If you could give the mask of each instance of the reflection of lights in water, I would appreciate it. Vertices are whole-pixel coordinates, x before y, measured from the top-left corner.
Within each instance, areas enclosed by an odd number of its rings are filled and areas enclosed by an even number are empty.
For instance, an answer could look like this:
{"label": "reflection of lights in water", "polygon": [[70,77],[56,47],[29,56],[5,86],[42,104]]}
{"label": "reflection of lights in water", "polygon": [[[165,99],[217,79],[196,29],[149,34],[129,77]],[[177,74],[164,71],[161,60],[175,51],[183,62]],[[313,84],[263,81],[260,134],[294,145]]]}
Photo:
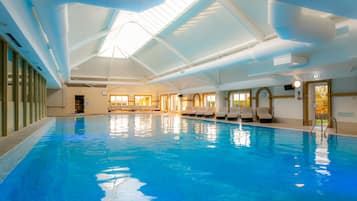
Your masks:
{"label": "reflection of lights in water", "polygon": [[152,120],[151,116],[149,117],[144,117],[137,115],[135,117],[135,125],[134,129],[135,131],[134,135],[140,137],[147,137],[152,136]]}
{"label": "reflection of lights in water", "polygon": [[319,165],[319,168],[315,170],[318,173],[323,175],[330,176],[330,172],[327,170],[327,166],[331,163],[330,162],[328,155],[329,154],[328,149],[328,138],[321,135],[324,135],[318,132],[316,134],[316,144],[315,157],[315,161],[316,165]]}
{"label": "reflection of lights in water", "polygon": [[211,142],[215,142],[217,138],[217,128],[215,124],[207,124],[205,128],[205,132],[207,140]]}
{"label": "reflection of lights in water", "polygon": [[146,184],[137,179],[132,177],[129,173],[129,168],[113,167],[115,168],[110,168],[101,172],[96,175],[99,185],[105,193],[105,197],[101,201],[133,201],[131,200],[140,201],[149,201],[155,199],[155,197],[144,195],[139,189]]}
{"label": "reflection of lights in water", "polygon": [[179,134],[180,132],[180,130],[181,118],[177,116],[174,117],[173,126],[173,133],[175,134]]}
{"label": "reflection of lights in water", "polygon": [[168,133],[169,123],[169,117],[165,115],[161,116],[161,127],[163,131],[164,134],[167,134]]}
{"label": "reflection of lights in water", "polygon": [[295,186],[299,188],[304,187],[304,184],[295,184]]}
{"label": "reflection of lights in water", "polygon": [[128,136],[129,125],[128,118],[129,118],[128,115],[112,115],[110,119],[110,136],[115,137],[127,138]]}
{"label": "reflection of lights in water", "polygon": [[194,133],[196,134],[200,134],[201,132],[201,123],[198,123],[198,122],[194,124]]}
{"label": "reflection of lights in water", "polygon": [[181,118],[178,116],[173,117],[167,116],[162,116],[161,119],[161,125],[163,132],[164,133],[166,134],[172,131],[175,134],[180,134],[181,128]]}
{"label": "reflection of lights in water", "polygon": [[183,119],[182,122],[182,132],[184,133],[188,133],[189,127],[189,125],[186,119]]}
{"label": "reflection of lights in water", "polygon": [[236,129],[231,130],[231,134],[233,142],[236,146],[241,146],[250,147],[250,132],[248,131],[241,130],[236,128]]}

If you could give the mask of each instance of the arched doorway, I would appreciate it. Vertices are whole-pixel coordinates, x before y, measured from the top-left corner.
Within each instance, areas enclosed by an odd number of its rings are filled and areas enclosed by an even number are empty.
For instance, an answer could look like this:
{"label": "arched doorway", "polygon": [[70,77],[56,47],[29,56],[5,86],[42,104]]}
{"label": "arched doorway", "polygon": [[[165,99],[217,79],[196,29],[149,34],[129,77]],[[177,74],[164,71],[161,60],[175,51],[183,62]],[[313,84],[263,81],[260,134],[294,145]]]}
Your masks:
{"label": "arched doorway", "polygon": [[193,95],[193,102],[192,106],[195,107],[200,107],[201,105],[201,99],[200,94],[197,93]]}
{"label": "arched doorway", "polygon": [[263,107],[269,107],[270,112],[272,112],[272,94],[269,88],[265,87],[258,89],[256,93],[256,108]]}

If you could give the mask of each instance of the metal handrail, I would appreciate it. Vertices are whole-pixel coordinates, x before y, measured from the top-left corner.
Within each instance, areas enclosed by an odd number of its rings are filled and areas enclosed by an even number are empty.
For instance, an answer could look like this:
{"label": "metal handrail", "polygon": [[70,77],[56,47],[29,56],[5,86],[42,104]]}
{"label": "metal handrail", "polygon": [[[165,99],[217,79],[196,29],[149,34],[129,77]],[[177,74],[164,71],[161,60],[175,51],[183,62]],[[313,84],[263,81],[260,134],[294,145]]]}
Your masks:
{"label": "metal handrail", "polygon": [[316,124],[316,120],[320,120],[321,133],[325,132],[324,131],[323,126],[323,118],[321,117],[319,118],[315,118],[312,128],[310,132],[310,133],[314,133],[312,132],[314,131],[316,126],[318,126]]}
{"label": "metal handrail", "polygon": [[[338,123],[337,125],[337,119],[334,117],[329,117],[329,122],[331,122],[332,120],[333,124],[332,127],[335,128],[335,133],[339,132],[338,131],[338,126],[337,128]],[[324,136],[326,136],[328,127],[327,127],[324,132]]]}

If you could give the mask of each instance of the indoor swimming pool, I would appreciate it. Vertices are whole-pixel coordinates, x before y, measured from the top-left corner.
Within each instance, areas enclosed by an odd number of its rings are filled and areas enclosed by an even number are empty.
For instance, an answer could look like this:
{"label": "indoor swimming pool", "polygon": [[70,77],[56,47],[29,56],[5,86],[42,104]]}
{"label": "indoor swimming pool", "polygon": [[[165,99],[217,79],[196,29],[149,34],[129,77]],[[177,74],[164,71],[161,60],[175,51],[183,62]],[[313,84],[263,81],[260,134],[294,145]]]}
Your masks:
{"label": "indoor swimming pool", "polygon": [[331,135],[326,138],[299,131],[251,126],[222,123],[183,118],[179,116],[154,114],[117,114],[110,115],[79,117],[57,118],[53,126],[46,132],[25,157],[4,180],[0,185],[0,200],[9,201],[136,201],[158,200],[163,201],[249,201],[262,201],[273,200],[278,201],[357,200],[357,138]]}

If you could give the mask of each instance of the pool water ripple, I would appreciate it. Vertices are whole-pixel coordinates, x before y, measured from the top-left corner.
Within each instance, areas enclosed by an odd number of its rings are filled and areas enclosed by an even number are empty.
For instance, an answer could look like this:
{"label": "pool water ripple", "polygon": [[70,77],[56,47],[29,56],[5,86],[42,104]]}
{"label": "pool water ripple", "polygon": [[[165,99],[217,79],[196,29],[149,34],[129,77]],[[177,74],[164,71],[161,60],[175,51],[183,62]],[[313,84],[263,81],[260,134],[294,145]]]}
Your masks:
{"label": "pool water ripple", "polygon": [[116,115],[79,117],[75,118],[58,118],[55,127],[42,138],[0,185],[0,200],[9,201],[83,201],[99,200],[108,201],[146,201],[150,200],[177,201],[220,200],[229,201],[234,200],[247,201],[274,200],[278,201],[357,200],[357,138],[338,136],[325,137],[297,131],[249,126],[243,126],[241,130],[238,125],[186,119],[177,116],[145,114],[118,114]]}

